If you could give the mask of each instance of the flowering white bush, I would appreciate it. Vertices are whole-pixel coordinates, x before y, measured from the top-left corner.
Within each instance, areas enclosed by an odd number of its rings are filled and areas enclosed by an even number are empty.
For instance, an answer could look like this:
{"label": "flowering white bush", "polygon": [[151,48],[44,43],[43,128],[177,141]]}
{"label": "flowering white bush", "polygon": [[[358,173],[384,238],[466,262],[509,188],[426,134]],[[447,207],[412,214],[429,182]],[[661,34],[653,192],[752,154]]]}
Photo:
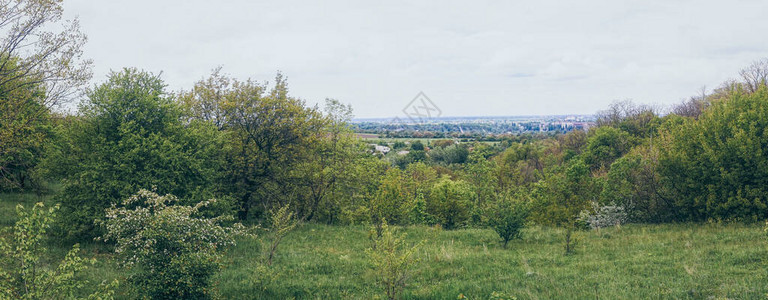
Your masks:
{"label": "flowering white bush", "polygon": [[592,212],[584,211],[580,214],[580,220],[585,222],[592,229],[596,229],[623,224],[627,219],[627,214],[623,206],[613,205],[600,206],[599,204],[592,202],[593,207]]}
{"label": "flowering white bush", "polygon": [[210,279],[221,267],[221,250],[226,247],[235,245],[235,235],[246,235],[246,229],[241,225],[225,226],[221,224],[232,220],[232,216],[223,216],[212,218],[200,218],[200,210],[216,200],[205,201],[192,206],[177,205],[178,199],[172,195],[161,196],[151,191],[141,189],[138,193],[126,199],[120,207],[114,205],[106,210],[105,235],[100,239],[116,242],[115,250],[122,258],[122,265],[137,271],[130,279],[137,293],[148,298],[159,298],[198,299],[211,297]]}

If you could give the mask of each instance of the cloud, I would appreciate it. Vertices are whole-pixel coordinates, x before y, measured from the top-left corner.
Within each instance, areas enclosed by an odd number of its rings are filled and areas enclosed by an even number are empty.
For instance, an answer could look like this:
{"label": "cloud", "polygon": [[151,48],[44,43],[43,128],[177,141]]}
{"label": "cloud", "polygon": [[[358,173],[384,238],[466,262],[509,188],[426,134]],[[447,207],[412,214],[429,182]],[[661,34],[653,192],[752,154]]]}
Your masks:
{"label": "cloud", "polygon": [[375,2],[329,0],[321,2],[307,1],[164,1],[132,0],[101,1],[67,0],[64,11],[70,17],[78,15],[89,38],[85,54],[95,59],[95,82],[103,81],[108,71],[131,65],[160,73],[173,90],[188,88],[220,64],[231,75],[263,81],[271,80],[278,69],[288,76],[292,94],[313,103],[331,97],[352,104],[358,117],[394,117],[419,91],[423,91],[448,115],[497,115],[591,113],[602,109],[613,100],[631,98],[637,101],[670,104],[694,93],[701,86],[713,87],[736,74],[739,69],[768,54],[768,47],[757,33],[766,31],[768,24],[762,13],[768,8],[766,1],[588,1],[397,1]]}

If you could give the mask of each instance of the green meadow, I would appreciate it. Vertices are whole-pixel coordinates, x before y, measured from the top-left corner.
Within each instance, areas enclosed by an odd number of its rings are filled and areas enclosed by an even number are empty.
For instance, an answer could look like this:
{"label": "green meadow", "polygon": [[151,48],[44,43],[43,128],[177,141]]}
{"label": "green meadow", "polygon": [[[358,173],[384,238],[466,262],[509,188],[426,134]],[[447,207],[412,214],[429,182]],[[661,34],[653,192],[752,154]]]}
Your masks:
{"label": "green meadow", "polygon": [[[425,241],[416,254],[417,261],[402,295],[403,299],[490,299],[492,295],[520,299],[764,299],[768,293],[766,285],[768,251],[762,226],[758,224],[685,223],[657,225],[628,225],[576,233],[576,251],[570,255],[564,255],[562,230],[539,227],[525,228],[522,239],[510,242],[508,249],[502,248],[497,235],[489,229],[443,230],[437,227],[417,226],[397,227],[397,232],[406,234],[408,244]],[[273,265],[268,267],[263,264],[265,252],[263,236],[239,240],[237,246],[227,250],[225,268],[214,279],[216,292],[224,299],[372,299],[383,296],[365,251],[370,245],[367,226],[337,226],[305,224],[288,234],[279,248]],[[114,262],[110,247],[94,242],[83,245],[82,256],[96,258],[98,262],[81,275],[94,286],[103,280],[124,279],[128,274]],[[32,204],[36,201],[50,201],[50,197],[31,194],[7,194],[0,194],[0,226],[11,226],[14,221],[14,203]],[[68,247],[49,242],[52,255],[49,261],[58,261]],[[123,299],[134,298],[123,283],[118,290],[117,297]]]}

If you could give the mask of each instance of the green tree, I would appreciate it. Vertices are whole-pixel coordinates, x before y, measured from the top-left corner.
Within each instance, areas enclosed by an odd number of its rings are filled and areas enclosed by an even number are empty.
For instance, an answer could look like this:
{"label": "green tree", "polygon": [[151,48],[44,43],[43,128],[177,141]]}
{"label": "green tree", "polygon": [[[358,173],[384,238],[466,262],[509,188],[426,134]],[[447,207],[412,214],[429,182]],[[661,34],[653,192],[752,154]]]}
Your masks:
{"label": "green tree", "polygon": [[460,145],[452,145],[445,147],[440,147],[429,151],[428,155],[431,161],[438,164],[448,165],[453,164],[462,164],[466,162],[469,154],[469,152],[466,146]]}
{"label": "green tree", "polygon": [[507,248],[508,242],[521,236],[522,230],[525,226],[530,209],[528,201],[517,195],[503,194],[495,201],[488,203],[485,216],[486,220],[486,225],[495,231],[502,240],[504,248]]}
{"label": "green tree", "polygon": [[592,170],[602,170],[606,171],[610,167],[611,163],[625,154],[636,144],[636,139],[623,130],[605,126],[606,127],[600,127],[590,133],[585,149],[581,155]]}
{"label": "green tree", "polygon": [[61,129],[65,136],[58,147],[54,147],[46,160],[46,166],[64,179],[63,191],[57,198],[62,204],[62,230],[71,237],[91,237],[97,235],[94,220],[104,219],[104,209],[128,197],[140,189],[156,187],[160,193],[173,193],[189,203],[211,197],[216,187],[216,168],[223,163],[216,160],[221,150],[221,138],[215,128],[199,122],[183,123],[181,111],[171,97],[164,90],[165,85],[157,76],[134,69],[126,69],[118,73],[112,73],[107,81],[94,89],[80,108],[83,117]]}
{"label": "green tree", "polygon": [[499,188],[499,179],[496,172],[498,168],[495,160],[484,158],[482,151],[475,150],[468,155],[468,163],[464,165],[462,178],[474,187],[477,197],[478,204],[482,205],[483,204],[495,200],[497,192]]}
{"label": "green tree", "polygon": [[567,255],[572,252],[572,233],[579,228],[578,219],[581,212],[588,209],[591,203],[598,201],[599,191],[599,184],[591,175],[590,171],[586,164],[580,159],[574,159],[561,166],[555,167],[550,170],[546,180],[539,183],[536,190],[537,200],[535,204],[534,217],[537,222],[558,227],[565,228],[565,249]]}
{"label": "green tree", "polygon": [[[51,114],[49,108],[44,105],[45,99],[44,90],[39,86],[29,85],[22,88],[15,88],[12,81],[5,86],[0,86],[0,111],[2,115],[0,119],[0,190],[9,188],[24,189],[30,186],[32,169],[39,163],[45,144],[51,137]],[[23,81],[27,78],[21,77],[15,81]]]}
{"label": "green tree", "polygon": [[376,226],[378,237],[381,234],[382,224],[385,220],[391,224],[407,224],[409,213],[412,209],[413,202],[411,200],[411,196],[403,183],[405,181],[403,171],[393,167],[386,172],[376,193],[370,200],[368,207],[370,215],[370,222]]}
{"label": "green tree", "polygon": [[543,153],[544,148],[541,144],[534,142],[527,142],[525,143],[514,143],[496,157],[497,165],[497,172],[499,187],[500,190],[509,190],[519,186],[527,185],[536,182],[542,178],[544,166]]}
{"label": "green tree", "polygon": [[646,144],[634,148],[629,153],[615,161],[606,175],[601,195],[601,203],[605,205],[618,205],[626,211],[630,222],[658,222],[671,221],[674,216],[674,207],[668,191],[664,186],[659,171],[659,146],[652,148]]}
{"label": "green tree", "polygon": [[[327,165],[301,165],[314,159],[312,155],[325,137],[328,121],[318,109],[306,107],[303,101],[289,96],[287,81],[279,72],[271,89],[252,80],[240,81],[220,74],[218,70],[209,79],[198,82],[192,91],[186,92],[180,97],[191,118],[215,123],[227,136],[225,172],[230,193],[237,199],[240,219],[245,220],[253,216],[260,217],[262,213],[274,206],[280,206],[291,203],[301,219],[311,219],[324,195],[327,188],[321,184],[313,186],[307,185],[307,180],[329,178],[325,176],[316,177]],[[314,195],[307,195],[307,188],[315,188]],[[329,145],[322,143],[323,148]]]}
{"label": "green tree", "polygon": [[351,107],[333,99],[326,99],[325,113],[322,122],[326,125],[320,129],[324,134],[318,137],[314,144],[307,145],[305,157],[300,161],[296,162],[295,174],[293,177],[297,178],[297,188],[304,191],[297,192],[298,204],[302,205],[305,219],[323,221],[330,223],[336,222],[341,211],[342,204],[349,201],[348,197],[354,196],[344,188],[355,184],[366,178],[357,178],[353,166],[369,158],[364,149],[364,144],[356,138],[349,124],[353,116]]}
{"label": "green tree", "polygon": [[474,206],[475,194],[470,185],[462,180],[454,181],[446,177],[442,177],[433,187],[427,201],[427,212],[436,218],[437,222],[445,229],[455,229],[465,226],[469,221],[471,212]]}
{"label": "green tree", "polygon": [[738,90],[729,94],[723,99],[715,101],[697,120],[674,118],[667,122],[656,144],[662,144],[659,159],[659,169],[666,187],[674,193],[674,203],[678,219],[685,220],[729,219],[765,219],[768,214],[768,157],[765,152],[768,147],[768,101],[768,89],[763,87],[751,94]]}
{"label": "green tree", "polygon": [[82,48],[87,38],[80,32],[77,20],[63,22],[61,1],[53,0],[7,0],[0,4],[0,71],[0,188],[26,188],[29,183],[30,172],[39,161],[43,146],[47,143],[50,132],[50,109],[69,99],[87,83],[91,76],[91,62],[82,58]]}

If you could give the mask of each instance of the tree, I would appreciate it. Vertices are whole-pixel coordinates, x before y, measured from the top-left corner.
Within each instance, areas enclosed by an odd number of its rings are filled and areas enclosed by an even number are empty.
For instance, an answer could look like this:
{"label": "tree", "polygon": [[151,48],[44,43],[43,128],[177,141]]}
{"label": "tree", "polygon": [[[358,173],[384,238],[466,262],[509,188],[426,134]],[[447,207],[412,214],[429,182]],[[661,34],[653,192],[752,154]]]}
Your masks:
{"label": "tree", "polygon": [[449,145],[451,146],[441,147],[432,150],[428,153],[430,159],[434,162],[438,164],[448,165],[453,164],[462,164],[466,162],[469,154],[468,150],[465,146],[461,145]]}
{"label": "tree", "polygon": [[710,96],[707,94],[705,86],[700,89],[700,94],[691,97],[687,100],[673,107],[672,112],[677,115],[685,117],[689,117],[697,119],[710,104]]}
{"label": "tree", "polygon": [[741,91],[733,92],[724,99],[715,101],[697,120],[687,119],[671,119],[662,131],[658,142],[663,144],[659,156],[659,171],[665,185],[673,194],[675,210],[678,220],[737,219],[755,220],[764,219],[768,214],[768,158],[765,154],[765,150],[768,146],[768,104],[768,88],[762,87],[752,94]]}
{"label": "tree", "polygon": [[592,176],[586,163],[579,159],[572,159],[563,166],[555,167],[550,170],[546,180],[542,181],[537,187],[536,193],[538,198],[534,212],[536,219],[539,223],[565,228],[565,253],[569,255],[572,251],[571,239],[573,231],[578,229],[578,219],[581,212],[589,208],[590,204],[598,200],[599,192],[599,186]]}
{"label": "tree", "polygon": [[207,299],[212,297],[211,277],[222,268],[222,251],[226,248],[235,245],[235,236],[241,235],[248,236],[244,227],[238,223],[230,227],[221,224],[234,220],[233,216],[222,216],[211,218],[199,217],[202,209],[212,204],[215,200],[199,202],[193,206],[179,205],[179,199],[172,195],[161,196],[154,192],[146,190],[142,190],[123,201],[120,206],[114,204],[106,210],[106,220],[100,223],[105,227],[105,233],[101,240],[116,242],[115,253],[119,255],[121,265],[132,271],[129,279],[138,295],[151,299]]}
{"label": "tree", "polygon": [[[31,209],[27,211],[20,203],[16,208],[18,220],[12,228],[7,228],[5,234],[0,235],[0,298],[7,299],[85,299],[76,296],[84,287],[87,282],[77,278],[76,275],[87,269],[88,265],[95,263],[95,259],[84,259],[79,256],[79,245],[74,245],[57,266],[51,267],[43,261],[49,254],[45,246],[48,230],[59,207],[55,206],[46,210],[44,204],[39,202],[34,205]],[[103,283],[88,299],[113,299],[113,289],[117,284],[117,280],[110,284]]]}
{"label": "tree", "polygon": [[[487,159],[484,155],[484,150],[476,148],[469,154],[467,164],[465,164],[463,169],[464,173],[462,177],[474,187],[477,198],[477,202],[481,205],[487,202],[493,201],[496,197],[496,194],[500,180],[495,173],[497,169],[496,161],[492,159]],[[482,147],[482,143],[475,146]]]}
{"label": "tree", "polygon": [[[78,20],[62,21],[63,11],[60,0],[1,0],[0,5],[0,29],[5,35],[0,44],[0,84],[8,93],[18,89],[29,89],[29,87],[42,87],[45,95],[41,103],[46,107],[51,107],[70,96],[87,83],[91,76],[91,61],[82,58],[82,48],[87,39],[80,31]],[[63,25],[62,31],[50,31],[58,25]]]}
{"label": "tree", "polygon": [[466,225],[470,218],[470,214],[474,204],[475,196],[471,186],[467,183],[463,181],[454,181],[446,177],[444,177],[433,186],[427,202],[427,212],[436,218],[437,222],[443,227],[447,229],[454,229],[462,227]]}
{"label": "tree", "polygon": [[760,88],[768,86],[768,57],[754,62],[748,67],[741,70],[739,74],[742,78],[742,82],[744,89],[747,93],[753,93],[757,92]]}
{"label": "tree", "polygon": [[381,236],[382,225],[385,220],[391,224],[407,224],[409,213],[413,208],[414,203],[408,190],[403,184],[405,180],[403,172],[396,168],[394,168],[387,171],[381,181],[381,183],[375,196],[371,198],[368,207],[370,215],[370,222],[375,225],[377,232],[377,236]]}
{"label": "tree", "polygon": [[354,178],[354,165],[368,158],[363,149],[363,143],[356,138],[350,127],[349,123],[353,117],[351,107],[333,99],[326,99],[325,113],[323,117],[325,126],[319,130],[325,133],[318,138],[313,145],[307,145],[306,157],[296,163],[295,169],[298,188],[305,191],[296,193],[301,200],[305,219],[309,220],[318,219],[332,224],[337,218],[341,211],[341,203],[346,202],[343,198],[351,196],[348,192],[343,190],[344,186],[354,184],[362,178]]}
{"label": "tree", "polygon": [[497,170],[499,186],[500,190],[507,190],[512,189],[518,186],[527,185],[536,182],[542,178],[544,166],[543,155],[543,147],[538,143],[530,142],[524,143],[513,143],[503,152],[497,156]]}
{"label": "tree", "polygon": [[507,248],[508,242],[521,236],[522,230],[525,226],[529,212],[529,204],[526,199],[522,199],[515,195],[502,194],[496,201],[489,203],[486,209],[486,225],[495,231],[502,240],[504,249]]}
{"label": "tree", "polygon": [[611,127],[599,127],[590,134],[585,148],[582,154],[585,162],[589,165],[592,170],[597,170],[602,169],[606,171],[614,161],[628,152],[635,144],[636,139],[624,130]]}
{"label": "tree", "polygon": [[636,137],[647,137],[658,122],[657,110],[651,106],[645,105],[636,105],[629,100],[613,102],[607,110],[598,112],[596,116],[596,125],[599,127],[608,126],[620,129]]}
{"label": "tree", "polygon": [[[45,97],[44,91],[40,85],[28,85],[23,88],[14,88],[7,85],[14,85],[10,83],[5,86],[0,86],[0,111],[2,115],[0,119],[0,190],[7,188],[23,189],[29,187],[32,169],[36,166],[40,159],[46,142],[51,137],[51,114],[49,109],[44,105]],[[23,77],[16,81],[27,81],[30,79]]]}
{"label": "tree", "polygon": [[[325,134],[324,128],[329,124],[318,109],[305,107],[304,101],[288,96],[287,80],[279,72],[271,89],[252,80],[240,81],[228,77],[215,70],[211,78],[197,83],[192,91],[183,93],[181,98],[191,118],[215,123],[228,137],[225,170],[230,193],[238,200],[239,219],[244,220],[254,216],[258,217],[272,207],[291,203],[301,219],[313,218],[315,204],[304,199],[307,172],[298,170],[302,168],[301,163],[310,161],[311,155]],[[309,200],[317,200],[320,196],[314,195]],[[318,168],[313,169],[309,174],[314,175]]]}
{"label": "tree", "polygon": [[627,154],[614,162],[605,177],[604,187],[601,193],[601,204],[606,205],[614,205],[623,208],[631,222],[664,222],[673,220],[675,210],[668,191],[664,186],[659,171],[659,146],[653,147],[645,144],[634,148]]}
{"label": "tree", "polygon": [[53,148],[46,159],[46,167],[64,179],[63,192],[56,197],[62,204],[61,228],[69,238],[84,238],[98,235],[98,228],[94,227],[94,220],[104,219],[104,209],[128,197],[143,188],[157,188],[160,193],[173,193],[188,203],[195,203],[213,196],[217,189],[217,167],[224,164],[219,160],[222,138],[214,127],[198,122],[183,123],[181,111],[170,95],[164,92],[165,85],[157,76],[134,69],[126,69],[118,73],[110,74],[108,81],[90,91],[88,99],[80,106],[82,117],[61,130],[64,136],[58,146]]}
{"label": "tree", "polygon": [[[50,135],[50,109],[68,99],[87,83],[91,76],[91,62],[82,58],[82,48],[87,38],[80,32],[77,20],[69,21],[62,21],[62,9],[60,0],[1,0],[0,5],[0,94],[0,168],[0,187],[26,188],[29,183],[30,171],[39,161],[43,146]],[[63,26],[58,32],[51,29]]]}

